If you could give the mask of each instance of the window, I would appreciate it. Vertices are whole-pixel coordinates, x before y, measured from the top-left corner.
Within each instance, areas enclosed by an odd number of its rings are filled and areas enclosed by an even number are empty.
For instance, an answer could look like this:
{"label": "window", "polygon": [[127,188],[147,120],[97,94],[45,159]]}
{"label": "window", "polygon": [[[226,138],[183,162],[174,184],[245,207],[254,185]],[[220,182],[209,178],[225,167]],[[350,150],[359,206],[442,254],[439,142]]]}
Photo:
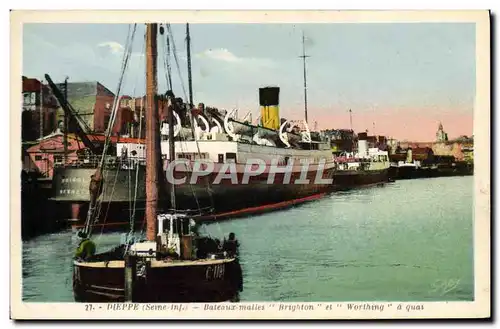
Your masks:
{"label": "window", "polygon": [[109,115],[105,115],[104,118],[104,130],[107,130],[109,124],[110,118],[110,116]]}
{"label": "window", "polygon": [[[48,130],[51,131],[55,130],[56,118],[54,111],[49,114],[49,120],[48,124],[49,126]],[[47,128],[44,129],[47,130]],[[45,131],[44,134],[45,136]]]}
{"label": "window", "polygon": [[230,153],[226,153],[226,160],[227,162],[231,162],[235,163],[237,162],[236,159],[236,153],[232,153],[232,152]]}
{"label": "window", "polygon": [[30,104],[30,102],[31,98],[29,93],[25,93],[23,96],[24,99],[23,100],[24,105],[26,105]]}
{"label": "window", "polygon": [[218,163],[223,163],[224,161],[224,154],[218,154]]}
{"label": "window", "polygon": [[189,219],[185,218],[181,218],[180,220],[181,220],[182,235],[189,235],[190,231]]}
{"label": "window", "polygon": [[54,155],[54,163],[62,163],[63,161],[62,156],[58,155]]}
{"label": "window", "polygon": [[42,160],[42,156],[40,155],[35,155],[35,161],[41,161]]}

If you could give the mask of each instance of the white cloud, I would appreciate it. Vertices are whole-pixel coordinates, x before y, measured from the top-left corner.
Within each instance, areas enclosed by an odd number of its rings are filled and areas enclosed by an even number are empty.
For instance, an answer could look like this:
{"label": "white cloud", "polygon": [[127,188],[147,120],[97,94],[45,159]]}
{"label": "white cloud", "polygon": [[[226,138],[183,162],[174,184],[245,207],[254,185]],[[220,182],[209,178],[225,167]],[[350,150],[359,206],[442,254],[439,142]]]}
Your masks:
{"label": "white cloud", "polygon": [[204,58],[222,62],[240,64],[256,66],[263,67],[270,67],[274,64],[272,60],[264,58],[243,57],[239,57],[227,49],[225,48],[220,48],[218,49],[208,49],[196,55],[199,58]]}
{"label": "white cloud", "polygon": [[114,54],[122,54],[124,50],[124,48],[120,43],[113,41],[107,41],[109,42],[105,42],[98,44],[98,47],[102,47],[107,48]]}
{"label": "white cloud", "polygon": [[216,50],[209,49],[205,50],[201,55],[212,59],[229,62],[237,62],[242,61],[242,58],[239,58],[227,49],[223,48],[219,48],[221,49],[214,49]]}

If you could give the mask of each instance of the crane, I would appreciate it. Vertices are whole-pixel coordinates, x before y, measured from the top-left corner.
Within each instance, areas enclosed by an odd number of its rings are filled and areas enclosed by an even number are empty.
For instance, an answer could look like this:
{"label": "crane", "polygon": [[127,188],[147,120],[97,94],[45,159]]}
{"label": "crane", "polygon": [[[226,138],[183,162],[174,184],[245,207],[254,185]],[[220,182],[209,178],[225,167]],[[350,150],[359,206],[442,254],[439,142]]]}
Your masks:
{"label": "crane", "polygon": [[90,129],[83,119],[80,117],[73,107],[69,104],[61,91],[53,81],[49,75],[45,73],[45,77],[49,85],[52,90],[53,94],[56,98],[64,111],[65,115],[69,118],[68,126],[72,127],[85,146],[94,154],[100,154],[102,147],[101,142],[96,141],[92,141],[89,137]]}

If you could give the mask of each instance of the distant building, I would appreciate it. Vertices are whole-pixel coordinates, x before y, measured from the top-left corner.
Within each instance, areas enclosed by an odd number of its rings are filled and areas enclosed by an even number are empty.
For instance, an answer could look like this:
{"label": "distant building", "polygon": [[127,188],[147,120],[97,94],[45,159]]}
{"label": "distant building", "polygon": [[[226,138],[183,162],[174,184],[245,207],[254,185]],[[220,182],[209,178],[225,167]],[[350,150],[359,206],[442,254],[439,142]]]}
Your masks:
{"label": "distant building", "polygon": [[328,129],[320,132],[330,141],[331,148],[333,153],[352,152],[355,148],[355,142],[356,136],[352,130],[344,129]]}
{"label": "distant building", "polygon": [[448,140],[448,136],[446,133],[439,135],[447,140],[443,141],[431,142],[399,142],[395,153],[405,153],[407,149],[427,148],[431,148],[435,157],[439,157],[443,159],[451,157],[458,161],[464,161],[472,163],[473,159],[474,142],[472,137],[462,136],[456,139]]}
{"label": "distant building", "polygon": [[439,125],[438,130],[436,133],[436,141],[439,142],[444,142],[448,141],[448,136],[446,132],[444,131],[442,123],[440,121]]}
{"label": "distant building", "polygon": [[[23,76],[22,107],[22,141],[33,141],[56,131],[57,129],[64,130],[64,110],[60,107],[49,86],[42,84],[38,79],[28,78]],[[100,83],[96,81],[92,82],[67,82],[67,96],[69,104],[73,107],[78,116],[82,119],[89,133],[104,133],[109,123],[115,94]],[[56,84],[63,95],[66,95],[64,82]],[[118,127],[122,128],[121,117],[123,116],[119,115],[119,119],[116,123]],[[127,113],[123,117],[128,119],[131,116]],[[43,105],[41,105],[41,95],[43,95]],[[42,120],[40,120],[40,113],[42,113]],[[70,128],[68,132],[75,132]],[[116,129],[118,134],[120,129]]]}
{"label": "distant building", "polygon": [[[67,96],[69,104],[75,109],[75,111],[85,124],[90,132],[100,133],[104,133],[110,120],[111,112],[115,96],[113,92],[97,81],[90,82],[67,82]],[[64,121],[64,110],[59,107],[57,114],[58,126]],[[57,84],[64,96],[64,83]]]}
{"label": "distant building", "polygon": [[377,148],[384,151],[388,151],[389,147],[388,140],[386,136],[368,136],[368,132],[361,132],[357,134],[352,130],[350,129],[328,129],[320,131],[322,137],[323,135],[330,143],[332,151],[335,155],[339,155],[345,152],[351,153],[357,151],[357,146],[358,140],[367,140],[367,148]]}
{"label": "distant building", "polygon": [[34,141],[52,132],[56,129],[56,114],[57,102],[49,87],[38,80],[33,78],[28,78],[22,75],[22,94],[21,137],[23,142],[27,142]]}
{"label": "distant building", "polygon": [[432,149],[433,148],[426,147],[422,147],[424,148],[419,148],[409,149],[408,152],[412,161],[419,161],[422,163],[429,163],[433,162],[434,158],[434,153]]}
{"label": "distant building", "polygon": [[401,147],[400,146],[399,141],[393,138],[389,138],[387,141],[387,143],[388,149],[390,154],[394,154],[399,150],[397,149]]}

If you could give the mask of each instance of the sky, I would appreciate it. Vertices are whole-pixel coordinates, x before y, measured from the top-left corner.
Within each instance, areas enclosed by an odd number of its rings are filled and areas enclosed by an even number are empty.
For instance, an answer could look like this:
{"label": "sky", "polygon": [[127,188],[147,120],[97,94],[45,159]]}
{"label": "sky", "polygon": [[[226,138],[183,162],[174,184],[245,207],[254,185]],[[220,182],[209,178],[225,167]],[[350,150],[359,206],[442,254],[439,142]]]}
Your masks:
{"label": "sky", "polygon": [[[433,141],[440,121],[450,138],[473,134],[473,111],[475,95],[475,25],[470,23],[333,23],[329,24],[190,24],[193,91],[194,102],[231,110],[237,107],[240,118],[250,111],[254,120],[259,116],[258,88],[268,86],[280,86],[280,112],[282,117],[295,120],[304,118],[304,103],[302,50],[302,34],[305,34],[305,50],[307,54],[308,118],[310,127],[319,129],[350,128],[349,108],[352,110],[353,129],[358,132],[368,130],[369,134],[384,135],[402,140]],[[67,75],[69,82],[98,81],[116,93],[120,77],[127,36],[134,26],[127,24],[25,24],[23,30],[23,76],[41,79],[48,73],[55,82],[62,82]],[[137,24],[132,50],[121,93],[140,97],[145,92],[144,24]],[[187,83],[187,57],[185,37],[185,24],[172,24],[172,30],[180,72],[172,56],[173,91],[176,95],[186,99]],[[160,35],[158,41],[158,76],[159,92],[166,92],[165,63],[165,35]]]}

